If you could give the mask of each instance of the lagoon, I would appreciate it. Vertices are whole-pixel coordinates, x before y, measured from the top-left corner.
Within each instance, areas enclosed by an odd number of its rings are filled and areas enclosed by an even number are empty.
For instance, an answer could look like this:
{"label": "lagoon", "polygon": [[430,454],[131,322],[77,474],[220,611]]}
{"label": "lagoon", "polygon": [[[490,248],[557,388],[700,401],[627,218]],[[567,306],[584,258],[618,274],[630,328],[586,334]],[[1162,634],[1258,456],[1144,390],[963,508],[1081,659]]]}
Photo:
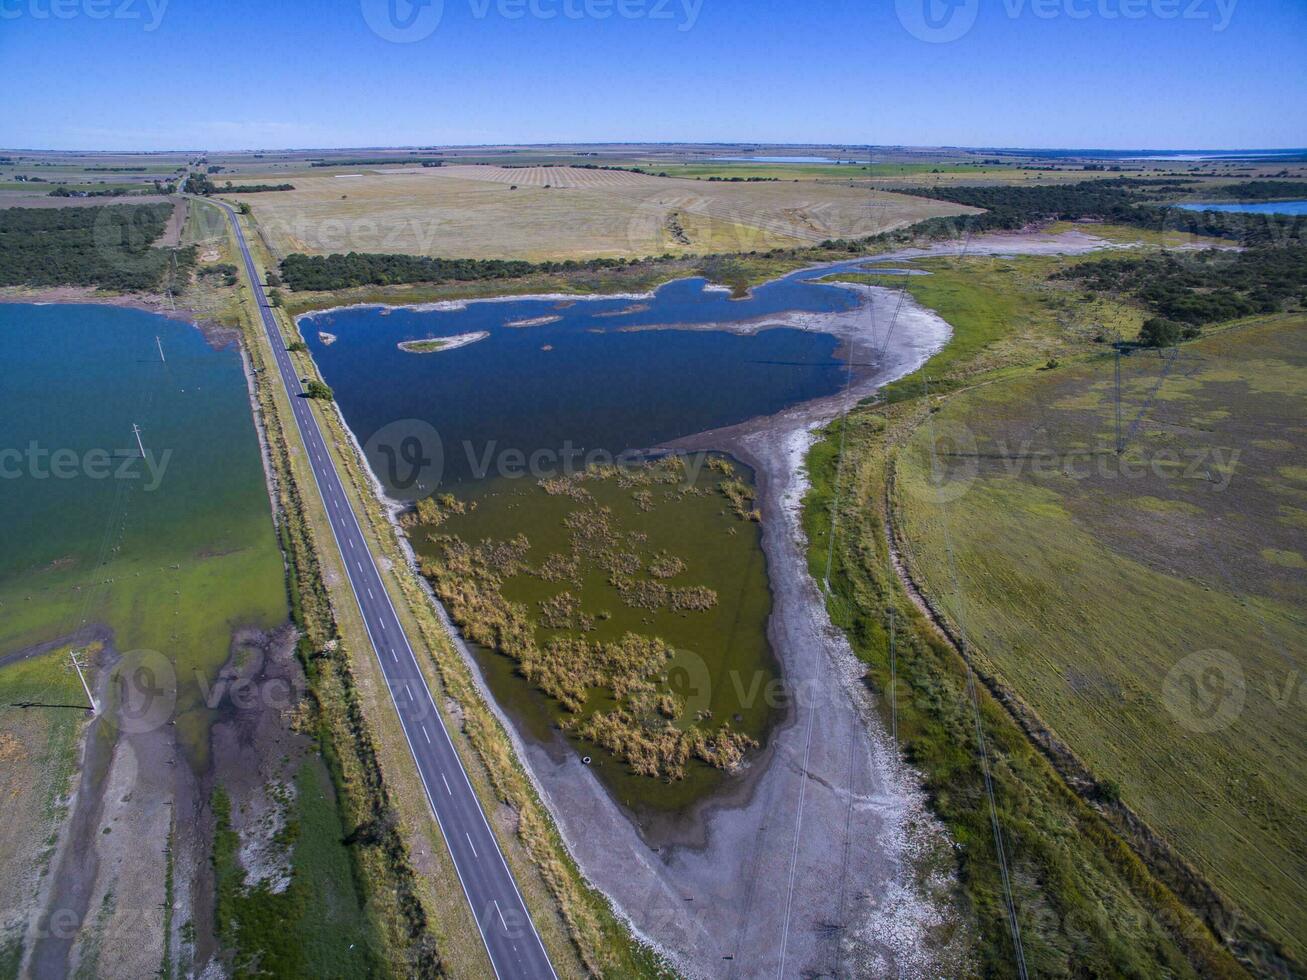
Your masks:
{"label": "lagoon", "polygon": [[781,164],[833,164],[841,162],[836,158],[824,156],[810,156],[796,155],[794,156],[721,156],[709,158],[712,162],[743,162]]}
{"label": "lagoon", "polygon": [[[815,314],[848,312],[858,307],[858,295],[847,288],[812,281],[833,271],[828,268],[795,272],[738,298],[700,278],[675,281],[644,297],[505,299],[422,309],[348,308],[300,318],[301,330],[349,425],[379,473],[386,462],[371,451],[374,436],[385,427],[420,420],[436,429],[444,460],[439,487],[451,490],[502,472],[499,461],[544,450],[552,454],[632,451],[779,411],[793,404],[836,393],[847,378],[847,366],[837,354],[839,342],[829,334],[787,327],[758,330],[756,321],[787,311]],[[400,342],[486,333],[476,344],[420,356],[397,348]],[[721,324],[735,329],[703,329]]]}
{"label": "lagoon", "polygon": [[1292,201],[1269,201],[1187,203],[1179,205],[1181,209],[1192,211],[1214,211],[1226,213],[1273,214],[1286,215],[1307,215],[1307,200],[1294,200]]}
{"label": "lagoon", "polygon": [[[191,324],[142,311],[94,305],[0,304],[0,356],[5,378],[0,399],[0,655],[93,626],[109,627],[119,650],[156,650],[178,668],[180,711],[200,702],[196,678],[211,676],[226,659],[235,625],[269,627],[284,620],[286,612],[282,569],[245,377],[235,342],[213,343]],[[192,747],[198,751],[205,724],[199,718]]]}

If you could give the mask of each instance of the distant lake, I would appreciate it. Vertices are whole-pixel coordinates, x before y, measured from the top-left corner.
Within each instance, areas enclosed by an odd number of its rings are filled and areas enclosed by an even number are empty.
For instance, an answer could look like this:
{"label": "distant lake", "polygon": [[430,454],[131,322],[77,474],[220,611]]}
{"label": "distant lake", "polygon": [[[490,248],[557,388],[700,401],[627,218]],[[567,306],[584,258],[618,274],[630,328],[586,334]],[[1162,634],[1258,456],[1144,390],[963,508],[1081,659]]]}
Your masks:
{"label": "distant lake", "polygon": [[1302,200],[1294,201],[1262,202],[1185,203],[1178,206],[1183,209],[1193,211],[1213,211],[1231,213],[1275,214],[1290,215],[1307,215],[1307,201]]}
{"label": "distant lake", "polygon": [[836,158],[821,156],[721,156],[709,158],[713,161],[724,162],[743,162],[789,164],[827,164],[841,162]]}

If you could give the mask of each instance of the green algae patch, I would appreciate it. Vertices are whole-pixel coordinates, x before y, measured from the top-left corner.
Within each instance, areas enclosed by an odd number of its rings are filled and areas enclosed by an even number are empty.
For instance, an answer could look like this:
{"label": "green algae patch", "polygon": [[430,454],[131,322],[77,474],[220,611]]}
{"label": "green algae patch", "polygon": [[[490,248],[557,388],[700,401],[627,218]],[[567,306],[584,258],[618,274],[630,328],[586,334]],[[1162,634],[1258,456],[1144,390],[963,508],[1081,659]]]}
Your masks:
{"label": "green algae patch", "polygon": [[763,742],[780,700],[779,678],[765,633],[771,605],[750,476],[725,458],[671,458],[633,467],[600,467],[535,482],[500,479],[463,500],[448,496],[423,501],[406,522],[426,576],[468,640],[475,644],[486,677],[498,698],[533,736],[546,741],[562,732],[625,804],[640,808],[678,809],[715,788]]}

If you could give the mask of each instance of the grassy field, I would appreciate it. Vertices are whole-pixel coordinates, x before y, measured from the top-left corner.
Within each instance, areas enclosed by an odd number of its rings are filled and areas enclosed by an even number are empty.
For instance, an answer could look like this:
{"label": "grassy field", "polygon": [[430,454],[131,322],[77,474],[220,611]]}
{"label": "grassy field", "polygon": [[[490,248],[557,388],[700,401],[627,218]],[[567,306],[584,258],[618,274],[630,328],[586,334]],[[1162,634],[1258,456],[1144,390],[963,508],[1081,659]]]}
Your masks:
{"label": "grassy field", "polygon": [[[963,897],[962,913],[973,923],[980,977],[1010,977],[1016,973],[1004,889],[977,747],[971,688],[964,662],[902,587],[888,552],[884,508],[895,448],[923,419],[920,401],[900,401],[885,412],[864,408],[852,414],[845,429],[836,423],[810,453],[807,465],[812,486],[804,508],[811,573],[820,581],[829,569],[828,610],[866,666],[864,680],[875,694],[885,729],[892,732],[905,761],[921,775],[932,807],[956,843],[956,870]],[[1093,808],[1080,801],[986,686],[976,683],[975,692],[1027,969],[1037,977],[1244,977],[1204,926],[1161,886]]]}
{"label": "grassy field", "polygon": [[882,393],[891,401],[920,394],[924,375],[929,374],[935,392],[960,388],[983,376],[1012,367],[1093,349],[1096,337],[1135,337],[1145,313],[1112,299],[1071,291],[1065,284],[1047,281],[1049,274],[1071,260],[1058,257],[1000,257],[976,256],[932,258],[909,263],[910,268],[927,271],[930,275],[839,275],[841,281],[858,281],[905,290],[921,304],[936,311],[955,328],[950,342],[921,370],[888,385]]}
{"label": "grassy field", "polygon": [[315,760],[302,765],[281,802],[277,843],[288,851],[295,875],[283,890],[273,890],[264,883],[249,883],[240,858],[241,838],[231,827],[231,802],[221,788],[215,791],[212,802],[216,823],[213,857],[217,896],[216,919],[218,935],[235,954],[231,967],[235,977],[269,976],[375,976],[384,972],[367,915],[357,902],[350,855],[339,843],[352,829],[343,825],[334,797],[334,792],[323,766]]}
{"label": "grassy field", "polygon": [[[1128,842],[1155,858],[1114,800],[1142,809],[1165,794],[1190,825],[1209,822],[1202,809],[1222,796],[1228,810],[1256,811],[1282,842],[1302,838],[1297,815],[1261,785],[1266,767],[1209,769],[1172,772],[1167,784],[1148,782],[1177,753],[1200,764],[1205,738],[1196,734],[1160,745],[1147,713],[1161,711],[1168,663],[1143,649],[1148,643],[1215,641],[1206,628],[1288,628],[1287,610],[1298,595],[1283,592],[1297,554],[1251,552],[1278,583],[1274,601],[1245,592],[1246,608],[1222,595],[1220,582],[1187,580],[1174,555],[1156,553],[1151,567],[1138,556],[1171,538],[1193,555],[1210,542],[1203,513],[1185,509],[1175,468],[1165,469],[1168,489],[1137,490],[1137,505],[1098,511],[1092,523],[1057,495],[1069,481],[1031,475],[1031,461],[1053,436],[1066,453],[1090,449],[1110,424],[1102,384],[1109,347],[1095,339],[1113,329],[1132,336],[1143,312],[1111,298],[1091,297],[1045,280],[1058,265],[1080,259],[976,259],[917,262],[933,275],[893,279],[954,325],[955,339],[919,373],[892,386],[888,402],[861,408],[808,459],[814,486],[806,511],[814,570],[833,562],[830,610],[868,666],[868,678],[908,760],[925,775],[934,807],[961,845],[959,874],[978,924],[986,973],[1007,975],[1014,954],[979,767],[965,664],[903,585],[888,550],[883,522],[893,514],[898,541],[932,602],[962,634],[982,679],[976,690],[1027,961],[1032,975],[1243,975],[1211,930],[1213,922],[1257,970],[1275,960],[1256,925],[1207,906],[1185,871],[1143,862]],[[1206,431],[1218,480],[1223,470],[1214,452],[1231,441],[1216,425],[1235,414],[1229,406],[1196,404],[1186,422],[1171,408],[1140,439],[1187,425]],[[1154,354],[1131,359],[1123,381],[1136,412],[1153,390],[1159,365]],[[1281,520],[1295,488],[1279,474],[1252,512]],[[1279,869],[1226,867],[1252,886],[1299,873],[1290,854]],[[960,495],[940,490],[923,443],[944,447],[944,473],[959,472]],[[1076,440],[1052,424],[1057,412],[1094,414],[1094,425]],[[1095,756],[1087,784],[1047,736]],[[1282,364],[1261,382],[1267,399],[1285,399],[1286,367]],[[1288,719],[1282,717],[1261,742],[1284,752],[1292,743]],[[1213,353],[1244,343],[1231,331],[1202,341]],[[1052,397],[1044,390],[1079,379],[1085,391]],[[1251,343],[1243,356],[1269,368],[1268,352]],[[1127,760],[1147,760],[1152,768],[1125,778]],[[1232,362],[1212,370],[1229,381],[1241,372]],[[1291,445],[1285,436],[1269,435],[1266,452]],[[1279,414],[1289,421],[1302,416],[1281,400]],[[1209,853],[1228,856],[1234,843],[1225,839]],[[1186,620],[1194,594],[1208,604]],[[1071,704],[1082,705],[1076,726],[1068,724]],[[1178,700],[1186,688],[1172,681],[1170,697]],[[1248,694],[1265,678],[1248,673]],[[841,439],[846,444],[843,467],[835,466]],[[1230,397],[1228,387],[1207,392],[1209,398]],[[1175,395],[1197,395],[1180,380]],[[1211,821],[1218,837],[1232,825]],[[965,483],[973,463],[981,475]],[[923,398],[928,372],[932,399]]]}
{"label": "grassy field", "polygon": [[32,908],[42,877],[48,869],[58,828],[67,811],[67,793],[77,765],[78,736],[90,713],[67,709],[20,708],[14,705],[23,702],[80,705],[87,701],[70,663],[67,648],[0,669],[0,793],[6,818],[0,828],[0,909],[6,910],[0,921],[0,978],[16,978],[22,953],[22,927],[27,924],[20,911]]}
{"label": "grassy field", "polygon": [[814,244],[829,238],[864,237],[936,215],[962,213],[957,206],[857,188],[804,182],[741,184],[666,179],[622,172],[568,168],[510,168],[469,165],[427,169],[329,171],[292,177],[296,191],[238,196],[248,204],[280,253],[393,252],[472,258],[568,259],[746,251]]}
{"label": "grassy field", "polygon": [[1307,410],[1307,318],[1287,316],[1240,326],[1188,345],[1173,360],[1138,352],[1123,364],[1122,398],[1128,449],[1116,459],[1112,361],[1106,357],[975,388],[945,402],[933,424],[973,440],[978,459],[945,463],[943,478],[931,476],[930,426],[919,429],[899,461],[896,501],[913,568],[946,616],[1000,682],[1015,690],[1078,755],[1234,905],[1302,961],[1307,930],[1307,866],[1300,845],[1307,836],[1307,755],[1300,737],[1304,706],[1299,681],[1307,629],[1300,614],[1307,602],[1307,481],[1299,453]]}

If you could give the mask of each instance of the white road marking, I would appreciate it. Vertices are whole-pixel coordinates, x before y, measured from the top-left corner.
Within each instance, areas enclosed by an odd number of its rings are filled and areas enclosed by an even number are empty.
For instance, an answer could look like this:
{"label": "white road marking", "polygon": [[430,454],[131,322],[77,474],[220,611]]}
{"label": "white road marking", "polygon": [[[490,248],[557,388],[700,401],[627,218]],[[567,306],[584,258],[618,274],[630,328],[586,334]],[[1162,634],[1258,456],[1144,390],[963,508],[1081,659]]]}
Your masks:
{"label": "white road marking", "polygon": [[425,724],[420,726],[426,740],[429,745],[431,743],[431,739],[429,734],[426,728]]}
{"label": "white road marking", "polygon": [[496,900],[491,900],[501,920],[502,925],[507,932],[508,929],[507,922]]}
{"label": "white road marking", "polygon": [[444,774],[441,774],[442,781],[444,784],[448,795],[452,796],[452,791]]}
{"label": "white road marking", "polygon": [[375,597],[370,587],[368,587],[367,590],[368,595],[370,599],[375,599]]}
{"label": "white road marking", "polygon": [[[472,851],[474,858],[480,858],[471,839],[469,834],[465,832],[465,837],[467,840]],[[501,917],[502,919],[502,912]]]}

